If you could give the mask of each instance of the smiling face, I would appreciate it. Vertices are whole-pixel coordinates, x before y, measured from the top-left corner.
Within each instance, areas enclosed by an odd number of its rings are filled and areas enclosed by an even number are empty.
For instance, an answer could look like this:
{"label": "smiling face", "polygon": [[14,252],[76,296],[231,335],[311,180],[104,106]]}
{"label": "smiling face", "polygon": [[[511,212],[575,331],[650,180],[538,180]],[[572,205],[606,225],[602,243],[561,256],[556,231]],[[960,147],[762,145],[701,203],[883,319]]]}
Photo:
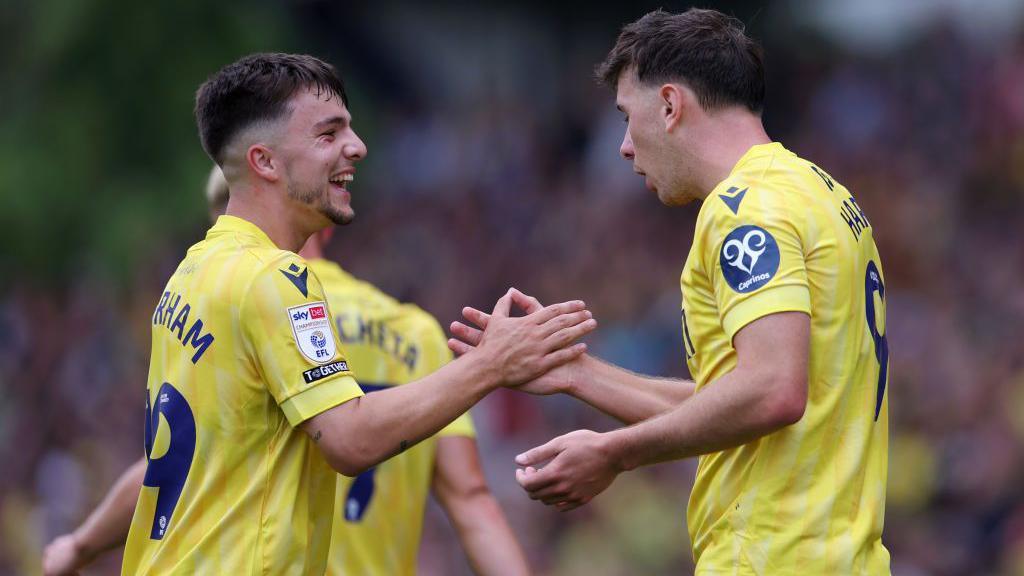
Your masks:
{"label": "smiling face", "polygon": [[328,93],[317,94],[314,90],[300,90],[289,102],[290,112],[276,147],[283,164],[284,181],[290,199],[298,203],[300,211],[305,210],[312,218],[321,217],[339,225],[350,223],[354,217],[348,185],[354,178],[355,163],[367,156],[366,146],[351,127],[351,116],[341,99]]}

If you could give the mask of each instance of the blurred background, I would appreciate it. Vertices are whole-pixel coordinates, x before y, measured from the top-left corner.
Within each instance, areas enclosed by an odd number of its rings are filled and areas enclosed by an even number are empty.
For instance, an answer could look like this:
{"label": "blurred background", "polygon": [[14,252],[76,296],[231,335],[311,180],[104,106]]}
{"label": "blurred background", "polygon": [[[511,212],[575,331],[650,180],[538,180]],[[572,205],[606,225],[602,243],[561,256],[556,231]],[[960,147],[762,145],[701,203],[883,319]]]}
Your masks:
{"label": "blurred background", "polygon": [[[611,92],[594,84],[591,71],[613,44],[620,26],[661,5],[678,12],[688,3],[632,1],[613,4],[536,2],[343,3],[320,0],[131,2],[120,0],[4,0],[0,10],[0,343],[0,574],[37,574],[42,545],[79,524],[125,467],[140,456],[150,316],[162,286],[183,253],[208,227],[202,189],[209,166],[195,135],[192,107],[196,86],[221,66],[252,51],[307,51],[335,63],[347,81],[355,124],[370,151],[352,188],[358,219],[335,237],[330,253],[350,271],[402,299],[415,301],[447,325],[464,305],[489,306],[511,284],[546,301],[583,298],[602,325],[590,342],[595,354],[642,372],[685,377],[677,279],[690,246],[697,207],[664,209],[616,154],[624,127]],[[897,576],[1024,575],[1024,185],[1024,7],[1020,0],[822,0],[815,2],[706,2],[743,20],[766,47],[769,84],[765,120],[771,136],[819,165],[851,190],[871,219],[886,271],[891,372],[891,462],[884,538]],[[688,574],[692,569],[684,512],[695,468],[693,460],[622,474],[609,491],[583,509],[562,515],[529,500],[513,482],[513,455],[574,428],[609,429],[617,424],[569,398],[534,398],[500,390],[474,409],[487,474],[539,574]],[[431,509],[420,558],[423,575],[466,575],[467,564],[443,515]],[[116,551],[86,574],[117,574],[121,555]]]}

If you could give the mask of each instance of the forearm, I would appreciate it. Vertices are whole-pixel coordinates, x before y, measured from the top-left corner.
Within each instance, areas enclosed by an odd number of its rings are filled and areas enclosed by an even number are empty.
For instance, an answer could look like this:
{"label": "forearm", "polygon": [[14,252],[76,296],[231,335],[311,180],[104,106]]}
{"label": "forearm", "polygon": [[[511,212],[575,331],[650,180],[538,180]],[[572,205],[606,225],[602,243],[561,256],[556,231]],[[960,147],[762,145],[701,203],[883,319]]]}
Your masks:
{"label": "forearm", "polygon": [[105,551],[123,544],[127,537],[145,474],[147,460],[143,458],[127,469],[116,482],[99,505],[79,528],[74,531],[73,536],[81,550],[83,558],[88,560]]}
{"label": "forearm", "polygon": [[525,557],[498,503],[489,491],[480,462],[476,443],[472,438],[460,436],[445,436],[438,439],[433,480],[432,485],[435,496],[456,530],[463,548],[475,572],[486,576],[529,574],[529,569]]}
{"label": "forearm", "polygon": [[447,513],[455,528],[462,546],[475,573],[482,576],[525,575],[531,573],[524,554],[498,503],[485,487],[445,507]]}
{"label": "forearm", "polygon": [[696,456],[739,446],[776,431],[799,420],[780,400],[780,395],[770,393],[771,382],[769,378],[754,374],[733,371],[719,379],[672,410],[645,422],[608,433],[606,441],[613,461],[626,470],[649,464]]}
{"label": "forearm", "polygon": [[425,377],[412,383],[394,387],[352,400],[333,409],[337,413],[325,418],[326,413],[313,418],[304,425],[314,440],[323,443],[324,452],[333,468],[346,475],[355,475],[402,451],[437,432],[467,410],[498,385],[497,377],[488,368],[485,356],[468,354]]}
{"label": "forearm", "polygon": [[630,424],[648,419],[673,409],[693,394],[694,385],[693,381],[644,376],[605,362],[591,356],[584,356],[579,359],[579,370],[570,383],[567,392],[574,397],[623,422]]}

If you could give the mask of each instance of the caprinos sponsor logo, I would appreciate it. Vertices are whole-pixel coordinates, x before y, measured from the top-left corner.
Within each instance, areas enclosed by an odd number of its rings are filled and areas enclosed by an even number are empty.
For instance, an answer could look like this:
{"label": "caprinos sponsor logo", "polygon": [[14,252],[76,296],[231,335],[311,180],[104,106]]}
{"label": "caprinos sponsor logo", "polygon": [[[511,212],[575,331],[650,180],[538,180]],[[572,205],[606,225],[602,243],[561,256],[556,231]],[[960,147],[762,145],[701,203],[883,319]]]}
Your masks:
{"label": "caprinos sponsor logo", "polygon": [[728,235],[722,245],[720,256],[720,264],[724,278],[734,291],[742,293],[750,292],[767,284],[777,272],[780,260],[778,245],[774,238],[767,230],[755,225],[744,225],[736,228]]}

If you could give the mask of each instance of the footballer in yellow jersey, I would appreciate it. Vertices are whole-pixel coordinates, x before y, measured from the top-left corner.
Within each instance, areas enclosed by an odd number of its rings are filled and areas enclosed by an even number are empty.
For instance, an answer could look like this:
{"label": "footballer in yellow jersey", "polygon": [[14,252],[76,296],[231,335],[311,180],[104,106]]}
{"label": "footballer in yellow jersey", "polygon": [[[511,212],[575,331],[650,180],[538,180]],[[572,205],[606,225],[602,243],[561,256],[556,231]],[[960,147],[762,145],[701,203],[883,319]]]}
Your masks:
{"label": "footballer in yellow jersey", "polygon": [[799,422],[749,443],[701,456],[687,516],[695,556],[703,573],[788,573],[797,565],[804,574],[878,574],[888,571],[889,555],[881,542],[887,466],[888,403],[885,394],[888,366],[888,345],[885,337],[884,276],[869,221],[849,191],[819,168],[776,143],[753,146],[704,202],[699,213],[694,241],[681,277],[685,348],[697,393],[737,367],[737,356],[732,341],[738,330],[756,319],[779,312],[800,311],[811,317],[807,407]]}
{"label": "footballer in yellow jersey", "polygon": [[[881,541],[886,486],[888,344],[885,335],[885,282],[872,228],[852,195],[822,170],[770,140],[761,121],[765,86],[762,50],[738,20],[716,11],[692,8],[678,15],[656,10],[625,26],[597,74],[616,90],[617,107],[627,116],[620,152],[665,206],[702,201],[693,244],[681,275],[684,346],[693,382],[641,376],[585,356],[522,387],[530,393],[567,392],[634,426],[601,434],[584,430],[569,433],[517,456],[517,480],[532,498],[567,511],[584,504],[609,486],[619,473],[644,465],[693,456],[701,457],[687,517],[698,575],[888,575],[889,555]],[[480,340],[477,329],[453,324],[453,350],[466,351]],[[467,309],[466,318],[479,326],[486,325],[486,315]],[[519,296],[527,311],[540,303]]]}
{"label": "footballer in yellow jersey", "polygon": [[[353,479],[339,474],[328,574],[414,574],[428,489],[433,487],[440,503],[458,529],[466,553],[478,573],[526,574],[530,571],[500,508],[487,489],[476,459],[475,430],[467,412],[434,436]],[[370,380],[359,384],[367,392],[407,382],[434,371],[451,359],[444,335],[434,318],[413,304],[401,304],[372,285],[357,279],[321,256],[332,229],[313,235],[299,253],[309,261],[309,269],[321,282],[351,367]],[[55,539],[44,552],[43,565],[46,576],[63,576],[89,564],[102,551],[124,543],[148,463],[145,457],[125,471],[101,503],[78,530]],[[229,196],[227,184],[219,167],[212,167],[205,192],[212,220],[223,215]]]}
{"label": "footballer in yellow jersey", "polygon": [[[432,437],[354,478],[339,475],[335,521],[328,574],[343,575],[366,574],[415,574],[425,507],[434,471],[437,437]],[[409,382],[434,371],[449,361],[451,354],[446,345],[446,337],[434,318],[415,305],[400,303],[368,283],[356,279],[332,261],[310,260],[310,267],[324,286],[335,317],[336,327],[348,360],[358,376],[363,391],[368,393]],[[476,431],[467,412],[437,435],[474,437]]]}
{"label": "footballer in yellow jersey", "polygon": [[125,574],[324,574],[334,519],[335,471],[355,476],[438,432],[496,387],[518,385],[579,356],[586,347],[573,341],[597,327],[582,301],[563,302],[524,317],[511,317],[511,293],[500,298],[494,308],[495,317],[477,351],[407,385],[363,396],[342,355],[322,287],[295,252],[316,232],[354,219],[348,187],[367,148],[353,130],[342,81],[331,66],[309,55],[252,54],[222,68],[201,86],[196,97],[196,117],[203,148],[222,169],[231,190],[226,212],[204,240],[191,249],[170,280],[154,312],[146,444],[148,464],[125,551]]}
{"label": "footballer in yellow jersey", "polygon": [[222,215],[203,241],[192,247],[167,284],[152,317],[153,347],[148,384],[146,449],[149,462],[124,553],[124,574],[259,574],[322,573],[326,568],[332,521],[336,474],[296,425],[312,416],[362,394],[343,357],[322,287],[300,256],[278,248],[258,227],[242,219]]}

